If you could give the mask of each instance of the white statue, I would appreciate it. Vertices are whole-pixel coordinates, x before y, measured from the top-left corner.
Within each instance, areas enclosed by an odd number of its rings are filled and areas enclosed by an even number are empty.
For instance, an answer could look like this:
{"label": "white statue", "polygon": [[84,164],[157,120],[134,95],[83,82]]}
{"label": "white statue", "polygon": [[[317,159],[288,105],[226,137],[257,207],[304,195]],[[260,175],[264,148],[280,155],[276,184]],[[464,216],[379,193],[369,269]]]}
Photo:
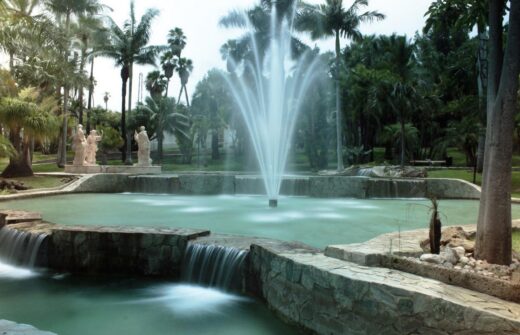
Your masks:
{"label": "white statue", "polygon": [[140,126],[138,134],[136,130],[134,134],[134,139],[138,145],[138,161],[137,166],[152,166],[152,161],[150,157],[150,141],[144,126]]}
{"label": "white statue", "polygon": [[72,148],[74,150],[75,154],[73,162],[73,165],[80,166],[86,165],[85,164],[85,158],[87,142],[83,131],[83,127],[80,123],[77,127],[77,131],[73,139]]}
{"label": "white statue", "polygon": [[98,135],[96,130],[91,130],[90,134],[89,135],[86,140],[87,144],[85,156],[85,164],[88,165],[97,165],[96,162],[96,153],[98,149],[98,144],[96,144],[102,140],[102,136]]}

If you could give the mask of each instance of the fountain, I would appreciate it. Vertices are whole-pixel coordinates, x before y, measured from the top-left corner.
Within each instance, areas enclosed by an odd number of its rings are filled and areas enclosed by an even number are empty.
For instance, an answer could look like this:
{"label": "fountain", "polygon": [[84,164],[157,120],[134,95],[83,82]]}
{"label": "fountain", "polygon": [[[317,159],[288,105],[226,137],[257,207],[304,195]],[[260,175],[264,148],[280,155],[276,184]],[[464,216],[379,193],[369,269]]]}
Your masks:
{"label": "fountain", "polygon": [[242,68],[242,74],[234,75],[230,78],[225,77],[234,98],[245,121],[262,175],[270,207],[277,207],[280,189],[297,117],[306,93],[312,83],[318,61],[307,52],[299,57],[293,56],[292,47],[292,36],[295,13],[294,8],[291,17],[280,18],[277,13],[275,4],[271,8],[271,25],[269,46],[263,57],[254,34],[254,29],[244,14],[244,20],[249,28],[250,44],[253,58],[240,61],[230,60],[236,70]]}
{"label": "fountain", "polygon": [[229,290],[232,289],[240,289],[240,283],[243,275],[245,259],[247,255],[247,251],[231,247],[207,244],[197,244],[195,243],[188,246],[183,263],[183,272],[182,277],[186,282]]}
{"label": "fountain", "polygon": [[11,228],[5,226],[0,229],[0,260],[14,265],[18,265],[30,268],[33,268],[35,265],[39,249],[47,235],[43,233],[39,234],[34,234]]}

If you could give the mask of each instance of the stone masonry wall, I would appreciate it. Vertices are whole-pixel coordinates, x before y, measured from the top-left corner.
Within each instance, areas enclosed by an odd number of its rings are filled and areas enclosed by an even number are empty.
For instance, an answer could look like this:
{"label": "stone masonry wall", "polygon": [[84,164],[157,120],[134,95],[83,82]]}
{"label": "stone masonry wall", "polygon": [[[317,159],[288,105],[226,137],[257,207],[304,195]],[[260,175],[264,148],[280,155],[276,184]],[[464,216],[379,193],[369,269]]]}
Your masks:
{"label": "stone masonry wall", "polygon": [[207,235],[210,231],[179,229],[159,229],[99,227],[63,226],[53,226],[47,242],[48,266],[53,269],[76,273],[99,274],[123,274],[168,276],[177,277],[180,273],[180,267],[188,241],[200,236]]}
{"label": "stone masonry wall", "polygon": [[[328,198],[336,197],[365,198],[411,198],[433,196],[439,199],[480,199],[480,189],[476,186],[463,180],[451,179],[401,179],[336,176],[298,176],[285,178],[281,187],[281,194]],[[265,194],[265,188],[261,179],[256,176],[245,176],[213,173],[209,174],[151,175],[136,175],[100,174],[88,176],[71,191],[78,193],[88,192],[95,193],[139,192],[200,195],[231,194]]]}
{"label": "stone masonry wall", "polygon": [[320,253],[310,250],[256,245],[252,245],[250,253],[252,287],[256,287],[261,297],[265,299],[269,307],[275,311],[283,318],[316,334],[385,335],[417,334],[432,335],[511,335],[520,333],[520,309],[518,305],[477,293],[413,275],[382,268],[369,268],[327,257]]}

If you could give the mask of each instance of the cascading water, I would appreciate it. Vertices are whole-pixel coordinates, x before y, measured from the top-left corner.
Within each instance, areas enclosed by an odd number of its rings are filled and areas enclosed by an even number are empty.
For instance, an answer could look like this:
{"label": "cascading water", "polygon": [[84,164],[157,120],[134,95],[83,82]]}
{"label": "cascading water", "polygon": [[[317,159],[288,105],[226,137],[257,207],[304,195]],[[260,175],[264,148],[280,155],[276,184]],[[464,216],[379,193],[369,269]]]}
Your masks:
{"label": "cascading water", "polygon": [[47,235],[43,233],[38,233],[40,234],[26,232],[4,226],[0,230],[0,261],[10,264],[32,268],[34,267],[37,259],[39,249]]}
{"label": "cascading water", "polygon": [[197,284],[225,289],[239,289],[243,278],[245,258],[248,252],[237,248],[206,244],[190,244],[187,248],[182,267],[182,277],[184,281]]}
{"label": "cascading water", "polygon": [[270,207],[276,207],[297,117],[307,91],[313,79],[318,60],[309,53],[305,53],[299,57],[293,57],[292,33],[295,15],[295,10],[290,18],[280,18],[276,10],[276,4],[271,7],[271,33],[269,45],[262,58],[255,35],[255,31],[245,15],[243,20],[249,28],[250,46],[253,58],[239,61],[230,60],[235,69],[243,69],[242,74],[238,74],[226,79],[247,126],[261,172],[268,197]]}

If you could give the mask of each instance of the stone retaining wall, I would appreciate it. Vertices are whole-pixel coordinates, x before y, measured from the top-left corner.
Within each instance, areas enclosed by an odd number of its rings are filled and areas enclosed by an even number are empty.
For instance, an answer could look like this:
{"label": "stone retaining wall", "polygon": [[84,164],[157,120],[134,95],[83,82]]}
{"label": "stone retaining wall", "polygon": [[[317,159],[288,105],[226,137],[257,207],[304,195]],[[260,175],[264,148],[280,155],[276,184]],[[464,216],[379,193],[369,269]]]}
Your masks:
{"label": "stone retaining wall", "polygon": [[317,334],[335,334],[398,335],[402,334],[447,335],[477,335],[481,334],[498,335],[520,334],[520,310],[519,305],[436,281],[389,269],[364,267],[351,263],[327,257],[311,250],[256,245],[252,245],[250,253],[252,268],[252,277],[257,279],[256,286],[270,308],[274,310],[285,319]]}
{"label": "stone retaining wall", "polygon": [[411,274],[389,269],[362,266],[326,256],[318,250],[299,243],[290,243],[267,239],[245,238],[227,235],[208,236],[208,231],[173,229],[62,226],[46,223],[30,222],[9,225],[13,228],[35,233],[45,232],[49,235],[43,247],[47,255],[47,266],[59,271],[100,274],[162,275],[177,278],[188,241],[193,240],[198,243],[231,246],[249,250],[248,268],[246,282],[248,292],[264,299],[269,307],[286,320],[316,334],[344,334],[389,335],[396,334],[477,335],[511,335],[520,333],[520,306],[500,299]]}
{"label": "stone retaining wall", "polygon": [[102,274],[168,276],[176,278],[180,275],[180,268],[188,242],[198,237],[208,235],[210,231],[187,229],[172,229],[117,227],[65,226],[46,223],[22,223],[9,226],[13,228],[32,233],[44,233],[48,235],[40,249],[37,265],[50,268],[59,271],[90,274]]}
{"label": "stone retaining wall", "polygon": [[[480,189],[476,186],[463,180],[453,179],[399,179],[338,176],[292,176],[284,179],[281,188],[281,195],[287,195],[321,197],[382,198],[423,198],[431,196],[441,199],[480,199]],[[86,177],[74,187],[73,192],[110,193],[126,192],[182,194],[199,195],[232,194],[265,194],[265,189],[262,180],[259,176],[251,176],[220,174],[143,175],[98,174]]]}

